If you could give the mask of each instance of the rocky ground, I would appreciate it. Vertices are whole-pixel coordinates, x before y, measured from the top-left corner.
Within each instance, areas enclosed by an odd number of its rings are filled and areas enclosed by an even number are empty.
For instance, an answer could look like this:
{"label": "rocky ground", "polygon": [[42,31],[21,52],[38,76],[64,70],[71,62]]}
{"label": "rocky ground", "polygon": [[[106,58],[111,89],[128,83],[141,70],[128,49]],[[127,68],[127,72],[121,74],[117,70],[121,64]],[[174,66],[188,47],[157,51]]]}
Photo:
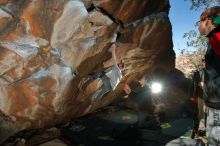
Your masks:
{"label": "rocky ground", "polygon": [[47,129],[42,129],[27,131],[23,131],[9,138],[2,146],[38,146],[36,145],[45,146],[110,146],[114,145],[119,146],[132,146],[136,145],[145,146],[162,146],[166,145],[170,141],[180,137],[189,137],[192,131],[193,121],[182,112],[172,118],[167,115],[165,117],[161,122],[161,131],[157,128],[150,126],[146,128],[138,128],[134,125],[137,121],[137,112],[126,107],[116,105],[112,106],[108,106],[97,111],[93,113],[79,119]]}

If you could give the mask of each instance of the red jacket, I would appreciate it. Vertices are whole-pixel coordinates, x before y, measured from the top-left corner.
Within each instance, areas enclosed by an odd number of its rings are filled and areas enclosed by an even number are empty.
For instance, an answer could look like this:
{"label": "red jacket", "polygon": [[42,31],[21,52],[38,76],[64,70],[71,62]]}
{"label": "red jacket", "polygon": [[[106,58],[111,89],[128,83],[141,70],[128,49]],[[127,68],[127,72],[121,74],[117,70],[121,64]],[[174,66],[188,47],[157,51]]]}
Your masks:
{"label": "red jacket", "polygon": [[220,32],[216,32],[215,34],[210,37],[210,43],[213,50],[218,57],[219,59],[220,57]]}

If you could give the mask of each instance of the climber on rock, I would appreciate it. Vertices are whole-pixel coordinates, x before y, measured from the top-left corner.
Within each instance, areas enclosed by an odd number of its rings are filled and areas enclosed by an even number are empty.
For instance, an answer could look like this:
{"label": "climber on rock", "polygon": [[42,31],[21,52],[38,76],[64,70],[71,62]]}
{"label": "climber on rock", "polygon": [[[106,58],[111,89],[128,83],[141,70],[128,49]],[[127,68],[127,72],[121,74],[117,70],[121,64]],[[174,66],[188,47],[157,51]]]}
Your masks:
{"label": "climber on rock", "polygon": [[123,68],[123,64],[120,60],[120,62],[118,65],[116,55],[117,41],[116,43],[117,34],[115,33],[112,40],[112,44],[110,48],[112,55],[113,62],[113,66],[110,67],[103,72],[100,77],[102,81],[102,85],[92,96],[92,98],[96,101],[100,100],[104,95],[105,94],[115,89],[119,83],[122,78],[122,76],[121,69]]}

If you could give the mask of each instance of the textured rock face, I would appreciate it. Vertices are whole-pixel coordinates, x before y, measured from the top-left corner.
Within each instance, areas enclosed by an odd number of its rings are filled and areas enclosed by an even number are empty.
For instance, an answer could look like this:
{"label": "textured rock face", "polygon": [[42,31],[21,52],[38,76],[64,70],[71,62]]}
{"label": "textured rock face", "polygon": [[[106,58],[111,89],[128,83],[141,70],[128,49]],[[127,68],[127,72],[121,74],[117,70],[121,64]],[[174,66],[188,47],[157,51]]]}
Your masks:
{"label": "textured rock face", "polygon": [[[10,0],[4,0],[0,2],[0,143],[13,134],[24,129],[39,128],[50,126],[76,118],[108,104],[123,94],[123,84],[132,80],[136,75],[151,71],[156,68],[163,68],[171,71],[174,67],[174,53],[172,49],[172,38],[171,25],[168,18],[169,4],[169,0],[126,0],[122,1],[116,0],[24,0],[20,1]],[[122,60],[125,65],[122,82],[118,85],[116,89],[103,97],[101,101],[92,103],[91,95],[102,85],[100,78],[84,84],[83,80],[88,78],[88,74],[100,72],[112,65],[111,60],[111,54],[109,50],[113,36],[113,32],[119,29],[119,36],[118,40],[120,44],[116,51],[118,60]]]}

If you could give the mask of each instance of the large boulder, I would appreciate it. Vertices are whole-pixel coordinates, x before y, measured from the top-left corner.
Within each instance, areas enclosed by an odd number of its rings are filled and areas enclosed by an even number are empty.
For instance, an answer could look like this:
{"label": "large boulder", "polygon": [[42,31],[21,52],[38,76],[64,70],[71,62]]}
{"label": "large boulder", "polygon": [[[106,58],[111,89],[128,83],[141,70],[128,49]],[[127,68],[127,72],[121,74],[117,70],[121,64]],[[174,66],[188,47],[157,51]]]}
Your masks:
{"label": "large boulder", "polygon": [[[24,0],[20,1],[12,0],[4,0],[0,2],[0,112],[0,143],[15,133],[25,129],[42,128],[68,121],[68,120],[82,116],[99,108],[109,104],[123,94],[123,86],[126,82],[130,82],[136,75],[153,70],[156,68],[162,68],[168,71],[174,69],[175,55],[172,47],[172,36],[171,25],[168,17],[169,7],[169,0],[126,0],[122,1],[116,0]],[[83,81],[88,78],[89,74],[101,72],[112,65],[111,60],[111,54],[109,50],[114,33],[117,29],[120,35],[118,39],[120,44],[116,51],[117,59],[123,61],[125,65],[123,73],[123,79],[116,89],[107,94],[99,102],[92,102],[91,95],[102,85],[100,78],[84,84]]]}

